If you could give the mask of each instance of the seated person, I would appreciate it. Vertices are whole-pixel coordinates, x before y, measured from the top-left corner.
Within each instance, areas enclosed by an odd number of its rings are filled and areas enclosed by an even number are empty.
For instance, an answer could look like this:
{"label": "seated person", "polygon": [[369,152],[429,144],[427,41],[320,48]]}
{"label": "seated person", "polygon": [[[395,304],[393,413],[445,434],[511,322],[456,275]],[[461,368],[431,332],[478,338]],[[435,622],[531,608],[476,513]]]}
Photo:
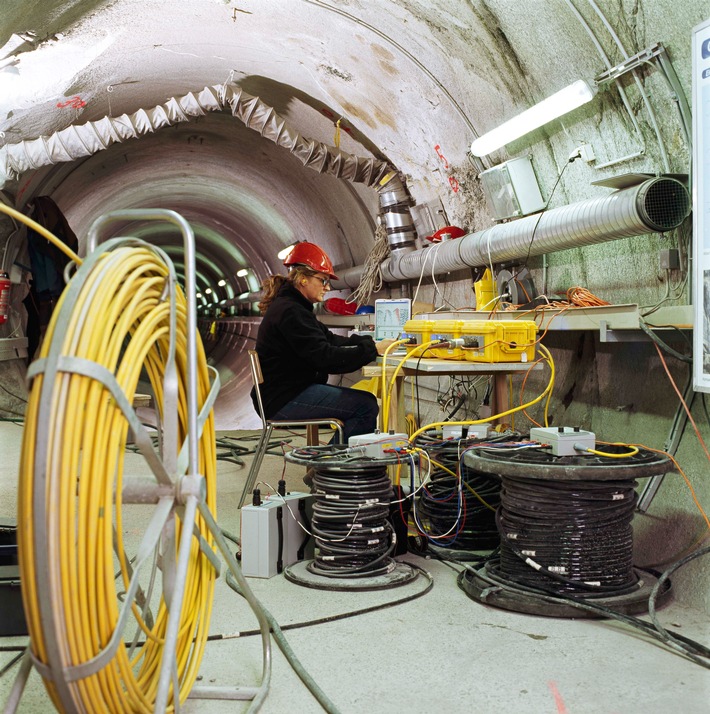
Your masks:
{"label": "seated person", "polygon": [[[375,343],[370,336],[353,335],[349,337],[336,335],[319,322],[313,312],[313,304],[323,301],[330,287],[330,279],[337,279],[330,259],[322,249],[310,242],[299,242],[283,262],[289,269],[288,276],[272,275],[262,284],[263,298],[258,307],[264,316],[257,335],[256,348],[260,360],[263,377],[261,392],[266,419],[287,420],[335,418],[344,422],[343,437],[346,443],[350,436],[373,432],[377,425],[378,405],[375,396],[369,392],[327,384],[328,375],[350,373],[371,362],[394,341],[386,340]],[[256,408],[255,393],[252,389],[252,399]]]}

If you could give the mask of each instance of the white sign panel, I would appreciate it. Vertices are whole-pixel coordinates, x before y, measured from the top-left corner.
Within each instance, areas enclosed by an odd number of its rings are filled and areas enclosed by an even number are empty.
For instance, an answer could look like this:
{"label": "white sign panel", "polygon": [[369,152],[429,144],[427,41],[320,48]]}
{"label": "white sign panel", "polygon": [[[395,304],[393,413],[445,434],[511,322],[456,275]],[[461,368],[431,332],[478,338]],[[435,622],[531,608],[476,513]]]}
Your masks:
{"label": "white sign panel", "polygon": [[696,391],[710,392],[710,19],[693,29],[692,44],[693,133],[693,200],[694,266],[693,276],[694,288],[694,344],[693,349],[694,363],[693,386]]}

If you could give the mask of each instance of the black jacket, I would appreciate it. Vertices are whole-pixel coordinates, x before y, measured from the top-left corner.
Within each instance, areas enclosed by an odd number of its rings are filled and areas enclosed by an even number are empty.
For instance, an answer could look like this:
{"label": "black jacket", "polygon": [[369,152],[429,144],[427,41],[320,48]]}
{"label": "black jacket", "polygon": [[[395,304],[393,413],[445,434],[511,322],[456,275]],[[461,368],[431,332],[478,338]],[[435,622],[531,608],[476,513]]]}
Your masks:
{"label": "black jacket", "polygon": [[[368,336],[353,335],[345,337],[334,334],[318,321],[313,312],[313,306],[291,283],[285,283],[267,309],[257,334],[256,349],[260,360],[264,381],[260,388],[266,418],[271,418],[283,406],[312,384],[327,382],[328,375],[350,373],[373,361],[378,356],[374,341]],[[252,389],[252,399],[256,408],[255,393]]]}

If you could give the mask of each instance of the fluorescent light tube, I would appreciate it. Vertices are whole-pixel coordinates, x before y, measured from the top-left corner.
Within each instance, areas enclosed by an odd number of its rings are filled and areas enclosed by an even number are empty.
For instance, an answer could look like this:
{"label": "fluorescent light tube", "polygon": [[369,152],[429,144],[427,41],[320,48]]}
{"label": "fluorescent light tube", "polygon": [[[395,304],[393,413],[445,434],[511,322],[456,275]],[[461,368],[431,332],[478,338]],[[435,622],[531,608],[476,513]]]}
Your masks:
{"label": "fluorescent light tube", "polygon": [[478,138],[471,144],[471,153],[475,156],[482,157],[529,133],[555,119],[590,101],[594,97],[595,93],[584,80],[579,80],[554,94]]}

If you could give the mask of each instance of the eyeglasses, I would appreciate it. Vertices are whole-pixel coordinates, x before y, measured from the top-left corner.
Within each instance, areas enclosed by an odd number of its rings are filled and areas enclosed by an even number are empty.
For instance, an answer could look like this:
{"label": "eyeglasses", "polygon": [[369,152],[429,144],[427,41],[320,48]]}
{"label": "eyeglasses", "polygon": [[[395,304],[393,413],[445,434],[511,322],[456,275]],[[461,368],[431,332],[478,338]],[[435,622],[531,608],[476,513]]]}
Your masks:
{"label": "eyeglasses", "polygon": [[318,280],[322,283],[323,287],[330,287],[330,279],[328,278],[321,278],[317,276],[311,276]]}

